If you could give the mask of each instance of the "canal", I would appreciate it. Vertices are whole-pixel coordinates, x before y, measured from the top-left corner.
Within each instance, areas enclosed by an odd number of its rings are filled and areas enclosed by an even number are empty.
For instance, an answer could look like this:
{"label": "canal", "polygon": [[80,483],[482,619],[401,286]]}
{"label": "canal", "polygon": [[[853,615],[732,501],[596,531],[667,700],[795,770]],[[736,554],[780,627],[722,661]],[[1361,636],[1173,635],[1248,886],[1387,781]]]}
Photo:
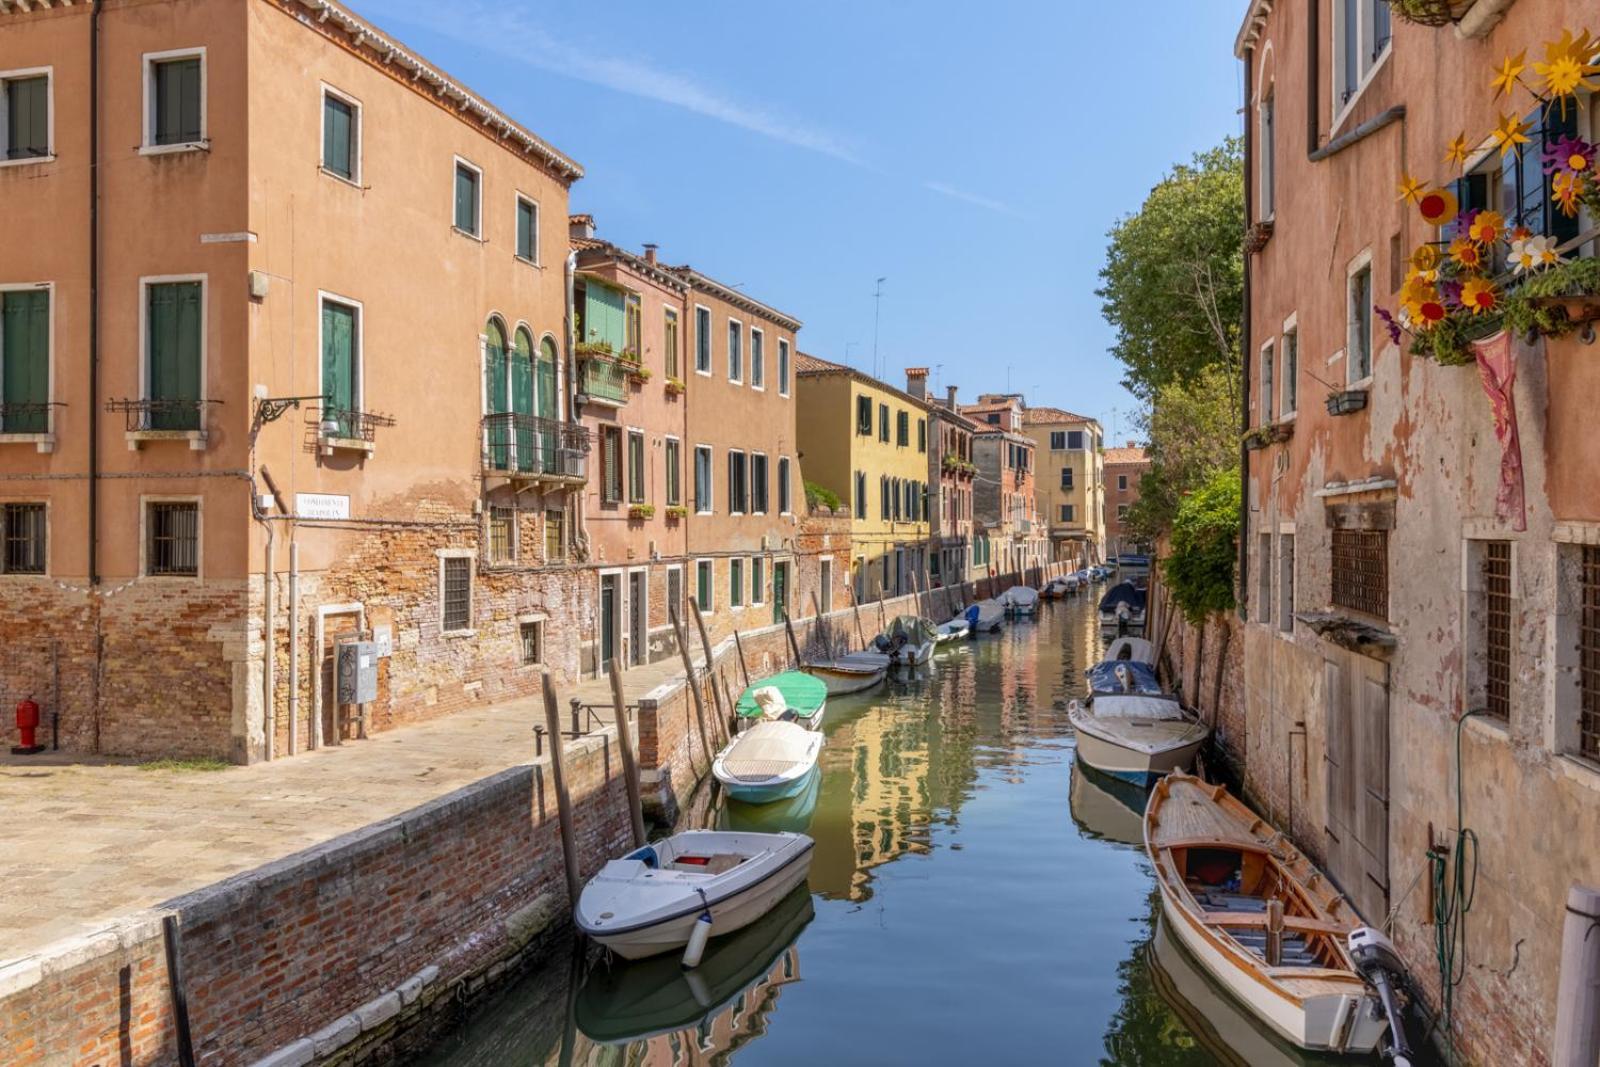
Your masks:
{"label": "canal", "polygon": [[628,964],[589,957],[537,970],[509,989],[418,1062],[433,1067],[483,1067],[506,1064],[689,1064],[1016,1063],[1168,1065],[1357,1063],[1295,1054],[1248,1021],[1163,934],[1151,868],[1139,843],[1143,794],[1077,766],[1067,708],[1102,646],[1090,598],[1043,604],[1040,619],[940,651],[925,676],[829,703],[822,775],[814,793],[777,806],[744,810],[705,795],[684,814],[681,824],[804,830],[817,840],[808,884],[753,927],[714,942],[700,968],[684,977],[674,956]]}

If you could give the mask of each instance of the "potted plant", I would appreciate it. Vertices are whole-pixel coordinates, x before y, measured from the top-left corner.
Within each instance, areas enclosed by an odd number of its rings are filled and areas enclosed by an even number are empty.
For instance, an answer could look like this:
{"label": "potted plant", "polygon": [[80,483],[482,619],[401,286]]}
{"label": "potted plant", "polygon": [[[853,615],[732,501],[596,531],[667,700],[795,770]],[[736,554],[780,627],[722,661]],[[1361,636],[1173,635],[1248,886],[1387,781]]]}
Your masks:
{"label": "potted plant", "polygon": [[655,506],[644,502],[644,504],[633,504],[629,506],[628,513],[629,519],[640,521],[650,519],[655,513]]}
{"label": "potted plant", "polygon": [[683,380],[676,377],[668,377],[665,381],[665,391],[668,396],[677,396],[683,394],[686,390],[686,386]]}
{"label": "potted plant", "polygon": [[670,522],[674,522],[687,517],[688,513],[688,508],[683,505],[671,505],[666,508],[664,513],[666,519]]}

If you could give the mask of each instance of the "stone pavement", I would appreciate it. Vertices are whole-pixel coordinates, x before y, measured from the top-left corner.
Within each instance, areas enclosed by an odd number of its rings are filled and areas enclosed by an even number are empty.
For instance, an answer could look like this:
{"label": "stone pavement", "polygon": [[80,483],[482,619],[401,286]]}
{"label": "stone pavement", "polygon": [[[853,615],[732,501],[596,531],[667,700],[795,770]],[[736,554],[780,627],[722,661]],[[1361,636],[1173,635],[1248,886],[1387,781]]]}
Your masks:
{"label": "stone pavement", "polygon": [[[40,951],[57,940],[96,931],[125,916],[407,810],[481,779],[534,760],[534,726],[545,723],[542,699],[532,697],[476,709],[273,762],[216,771],[149,770],[123,762],[87,762],[63,756],[0,757],[0,811],[7,815],[0,864],[0,965]],[[682,685],[681,662],[675,659],[625,672],[624,696],[631,704],[650,691]],[[570,698],[604,706],[603,722],[612,722],[610,681],[601,679],[557,689],[565,723]]]}

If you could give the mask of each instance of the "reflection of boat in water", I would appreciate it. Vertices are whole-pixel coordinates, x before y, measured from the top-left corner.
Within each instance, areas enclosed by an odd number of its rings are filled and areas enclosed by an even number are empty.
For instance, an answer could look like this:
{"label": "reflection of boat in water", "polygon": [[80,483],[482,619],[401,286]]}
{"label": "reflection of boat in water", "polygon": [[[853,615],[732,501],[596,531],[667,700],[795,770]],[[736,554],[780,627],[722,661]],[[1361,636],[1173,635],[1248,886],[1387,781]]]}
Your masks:
{"label": "reflection of boat in water", "polygon": [[820,791],[822,775],[815,771],[801,792],[787,799],[765,804],[749,804],[730,799],[722,805],[717,817],[717,828],[731,831],[769,833],[783,832],[806,833],[809,829]]}
{"label": "reflection of boat in water", "polygon": [[1155,933],[1148,950],[1152,982],[1170,1008],[1180,1018],[1202,1048],[1226,1067],[1305,1067],[1361,1064],[1366,1060],[1317,1054],[1292,1048],[1267,1029],[1255,1017],[1209,979],[1200,964],[1169,932],[1165,917],[1158,917]]}
{"label": "reflection of boat in water", "polygon": [[1072,763],[1069,803],[1072,817],[1089,835],[1116,842],[1138,846],[1143,844],[1143,810],[1147,797],[1146,789],[1099,772],[1079,758]]}
{"label": "reflection of boat in water", "polygon": [[683,972],[675,955],[611,966],[602,962],[593,967],[575,1001],[576,1024],[589,1039],[608,1044],[624,1043],[703,1026],[743,994],[756,993],[756,987],[776,986],[798,977],[797,961],[791,958],[795,942],[814,914],[809,890],[800,885],[760,920],[729,937],[714,941],[696,970]]}

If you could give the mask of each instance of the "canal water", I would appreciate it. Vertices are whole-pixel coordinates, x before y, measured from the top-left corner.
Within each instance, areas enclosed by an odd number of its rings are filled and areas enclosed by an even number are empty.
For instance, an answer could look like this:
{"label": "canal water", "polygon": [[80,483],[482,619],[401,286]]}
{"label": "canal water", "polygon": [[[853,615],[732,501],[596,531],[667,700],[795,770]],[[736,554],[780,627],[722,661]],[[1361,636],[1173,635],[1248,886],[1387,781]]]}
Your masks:
{"label": "canal water", "polygon": [[1103,647],[1090,597],[1041,605],[1040,619],[940,650],[922,676],[828,704],[821,777],[812,795],[753,809],[705,795],[685,813],[680,825],[802,830],[817,840],[808,883],[755,926],[713,942],[699,969],[685,977],[674,956],[628,964],[588,955],[532,972],[419,1061],[431,1067],[486,1067],[507,1064],[801,1064],[831,1067],[859,1063],[949,1064],[1286,1065],[1362,1061],[1320,1059],[1291,1051],[1251,1022],[1162,931],[1153,875],[1139,841],[1143,793],[1077,765],[1067,707]]}

